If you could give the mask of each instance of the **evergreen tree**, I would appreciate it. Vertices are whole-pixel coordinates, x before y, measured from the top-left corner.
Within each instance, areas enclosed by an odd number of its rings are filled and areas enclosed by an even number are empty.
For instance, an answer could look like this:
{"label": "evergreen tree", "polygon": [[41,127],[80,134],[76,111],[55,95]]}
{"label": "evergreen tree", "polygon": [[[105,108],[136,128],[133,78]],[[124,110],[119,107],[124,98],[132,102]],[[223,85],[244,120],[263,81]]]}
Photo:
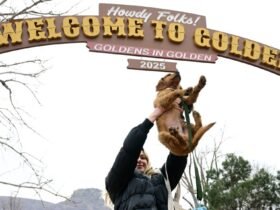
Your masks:
{"label": "evergreen tree", "polygon": [[228,154],[222,164],[221,168],[207,171],[207,177],[209,182],[205,189],[205,198],[207,201],[209,209],[213,210],[222,209],[226,210],[241,209],[259,209],[270,208],[272,209],[280,206],[280,172],[278,171],[276,177],[263,168],[252,174],[252,168],[249,162],[241,157],[238,157],[233,154]]}

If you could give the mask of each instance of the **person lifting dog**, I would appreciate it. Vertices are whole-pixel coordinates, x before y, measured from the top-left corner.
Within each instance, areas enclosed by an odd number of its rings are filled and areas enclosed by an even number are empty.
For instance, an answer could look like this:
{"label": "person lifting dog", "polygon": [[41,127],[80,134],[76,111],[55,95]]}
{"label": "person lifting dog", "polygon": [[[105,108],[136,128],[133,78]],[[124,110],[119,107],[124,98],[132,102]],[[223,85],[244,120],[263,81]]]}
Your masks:
{"label": "person lifting dog", "polygon": [[142,123],[131,129],[125,139],[121,148],[116,157],[114,162],[105,179],[105,187],[115,210],[130,210],[134,209],[157,210],[168,210],[172,209],[171,191],[176,187],[180,180],[185,169],[187,162],[188,153],[194,149],[195,145],[191,148],[183,151],[188,151],[184,154],[177,154],[170,151],[164,164],[159,170],[154,170],[151,166],[147,155],[143,148],[150,130],[153,126],[155,121],[157,121],[165,114],[169,112],[170,107],[164,108],[155,103],[155,108],[151,113]]}

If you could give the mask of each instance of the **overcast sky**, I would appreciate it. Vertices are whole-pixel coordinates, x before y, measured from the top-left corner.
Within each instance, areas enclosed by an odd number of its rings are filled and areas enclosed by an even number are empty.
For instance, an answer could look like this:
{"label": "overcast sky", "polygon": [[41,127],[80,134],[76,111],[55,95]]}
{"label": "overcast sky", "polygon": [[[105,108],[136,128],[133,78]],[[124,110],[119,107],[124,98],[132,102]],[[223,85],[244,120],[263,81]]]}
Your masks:
{"label": "overcast sky", "polygon": [[[152,110],[156,83],[166,73],[127,70],[127,59],[137,57],[89,52],[85,43],[48,46],[21,50],[3,55],[11,58],[35,55],[40,58],[47,59],[50,70],[43,75],[38,93],[42,106],[34,108],[32,113],[36,124],[36,128],[43,138],[34,135],[29,132],[25,133],[22,139],[25,150],[42,160],[45,167],[45,176],[54,180],[53,185],[62,194],[70,196],[74,190],[81,188],[97,188],[104,189],[104,179],[127,133],[131,128],[144,120]],[[183,87],[188,87],[196,84],[201,75],[206,75],[207,83],[200,95],[195,107],[201,114],[204,124],[216,121],[216,125],[203,137],[199,145],[199,150],[212,149],[215,142],[223,138],[222,153],[234,153],[242,156],[253,164],[266,167],[273,171],[280,168],[278,143],[280,139],[279,126],[280,113],[279,109],[280,105],[279,95],[280,85],[280,77],[265,70],[232,60],[219,57],[215,64],[181,61],[175,61],[181,74]],[[278,8],[273,0],[253,2],[239,0],[227,2],[216,0],[154,1],[141,0],[125,1],[121,0],[114,3],[161,8],[206,16],[207,28],[213,29],[246,38],[280,49],[278,19]],[[166,148],[157,141],[157,131],[155,126],[150,133],[145,148],[150,154],[153,166],[160,167],[163,163],[168,152]],[[82,15],[98,15],[98,3],[113,3],[108,1],[96,1],[84,0],[78,7],[87,8]],[[9,195],[12,193],[0,186],[0,195]],[[32,197],[35,193],[28,193],[23,190],[21,196]],[[46,196],[47,200],[56,202],[61,199]],[[5,159],[4,163],[8,165],[14,161]],[[19,178],[17,173],[14,178]]]}

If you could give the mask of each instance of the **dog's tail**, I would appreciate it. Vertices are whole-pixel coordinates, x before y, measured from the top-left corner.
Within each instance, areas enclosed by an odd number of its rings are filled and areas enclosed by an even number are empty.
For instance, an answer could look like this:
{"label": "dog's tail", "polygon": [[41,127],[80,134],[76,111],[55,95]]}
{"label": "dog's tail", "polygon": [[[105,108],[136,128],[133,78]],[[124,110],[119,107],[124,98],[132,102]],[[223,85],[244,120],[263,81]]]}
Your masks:
{"label": "dog's tail", "polygon": [[205,126],[199,128],[195,134],[194,135],[192,139],[192,148],[193,148],[192,150],[196,147],[199,141],[204,134],[213,126],[214,126],[215,122],[211,123]]}

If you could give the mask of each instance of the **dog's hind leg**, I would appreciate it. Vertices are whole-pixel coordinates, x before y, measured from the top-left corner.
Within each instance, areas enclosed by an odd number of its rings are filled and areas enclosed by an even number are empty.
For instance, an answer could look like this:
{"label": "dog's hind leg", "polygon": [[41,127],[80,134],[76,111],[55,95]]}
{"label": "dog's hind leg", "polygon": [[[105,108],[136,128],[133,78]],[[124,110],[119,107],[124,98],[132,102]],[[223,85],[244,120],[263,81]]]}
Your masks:
{"label": "dog's hind leg", "polygon": [[166,131],[163,131],[159,133],[159,138],[160,142],[168,148],[173,154],[178,155],[182,155],[182,151],[186,150],[187,144],[186,146],[186,142],[181,142],[174,136],[170,134],[170,133]]}
{"label": "dog's hind leg", "polygon": [[206,132],[216,123],[214,122],[212,123],[211,123],[205,126],[200,127],[194,134],[192,142],[192,150],[196,147],[198,143],[201,138],[205,133]]}
{"label": "dog's hind leg", "polygon": [[193,116],[193,118],[195,123],[192,128],[193,129],[193,133],[195,133],[199,130],[198,129],[202,127],[202,123],[200,114],[198,114],[200,113],[194,110],[192,114]]}
{"label": "dog's hind leg", "polygon": [[172,127],[170,128],[169,129],[169,133],[177,139],[177,142],[175,142],[179,145],[183,146],[187,143],[186,142],[183,137],[183,135],[182,137],[178,131],[178,129]]}
{"label": "dog's hind leg", "polygon": [[169,148],[170,147],[174,147],[178,146],[179,142],[177,138],[169,133],[170,132],[163,131],[159,133],[159,139],[161,143],[165,145],[165,146]]}

